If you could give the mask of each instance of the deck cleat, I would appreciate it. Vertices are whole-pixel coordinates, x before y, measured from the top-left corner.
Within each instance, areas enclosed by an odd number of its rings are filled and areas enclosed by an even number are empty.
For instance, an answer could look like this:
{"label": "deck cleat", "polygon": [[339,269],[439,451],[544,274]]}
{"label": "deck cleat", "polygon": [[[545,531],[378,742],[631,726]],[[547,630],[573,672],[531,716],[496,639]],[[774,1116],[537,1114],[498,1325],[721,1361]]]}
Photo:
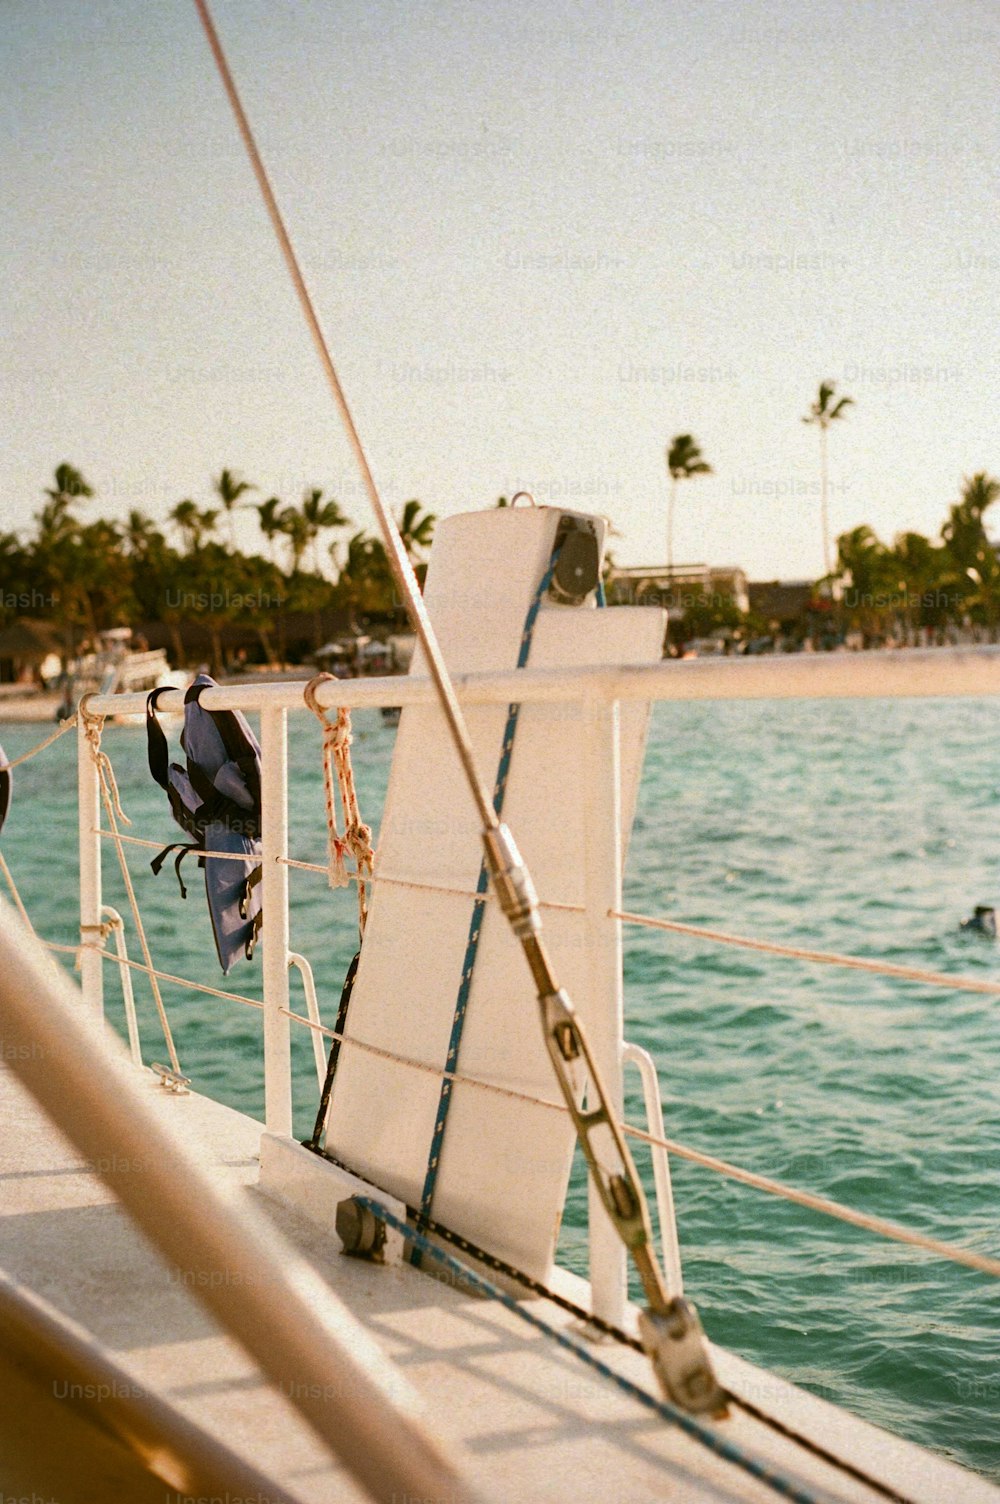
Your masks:
{"label": "deck cleat", "polygon": [[159,1084],[164,1088],[178,1095],[187,1094],[191,1083],[191,1079],[158,1062],[153,1062],[149,1067],[160,1079]]}

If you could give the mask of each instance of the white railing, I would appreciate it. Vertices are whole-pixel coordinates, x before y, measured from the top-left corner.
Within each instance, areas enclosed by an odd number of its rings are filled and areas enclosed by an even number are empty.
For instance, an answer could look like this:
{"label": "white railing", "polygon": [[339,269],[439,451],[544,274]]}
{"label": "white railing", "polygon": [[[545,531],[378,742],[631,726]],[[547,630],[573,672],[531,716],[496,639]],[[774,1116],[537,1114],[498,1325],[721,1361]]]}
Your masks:
{"label": "white railing", "polygon": [[[662,1139],[658,1091],[637,1051],[624,1042],[621,949],[621,837],[618,702],[650,700],[982,696],[1000,694],[1000,647],[972,647],[857,654],[799,655],[766,659],[722,658],[653,665],[509,672],[455,677],[459,699],[465,704],[574,703],[583,706],[586,729],[583,800],[586,808],[585,930],[593,1028],[591,1044],[620,1120],[625,1059],[641,1068],[650,1132]],[[263,908],[268,917],[263,956],[265,1111],[268,1131],[288,1137],[293,1133],[288,970],[300,960],[290,949],[288,895],[287,715],[305,709],[302,681],[215,687],[204,692],[201,702],[208,709],[239,709],[261,713],[263,830]],[[85,941],[99,932],[102,920],[100,790],[97,769],[81,725],[78,771],[82,933]],[[621,1322],[626,1300],[625,1251],[593,1194],[590,1203],[590,1271],[594,1311],[609,1321]],[[430,679],[410,676],[328,681],[318,687],[316,699],[323,709],[433,703],[436,693]],[[667,1281],[678,1288],[680,1267],[666,1153],[653,1160]],[[85,998],[99,1011],[103,1004],[102,958],[95,949],[81,952],[81,983]],[[142,713],[146,695],[91,696],[87,710],[96,715]],[[166,713],[183,711],[183,691],[164,691],[157,708]]]}

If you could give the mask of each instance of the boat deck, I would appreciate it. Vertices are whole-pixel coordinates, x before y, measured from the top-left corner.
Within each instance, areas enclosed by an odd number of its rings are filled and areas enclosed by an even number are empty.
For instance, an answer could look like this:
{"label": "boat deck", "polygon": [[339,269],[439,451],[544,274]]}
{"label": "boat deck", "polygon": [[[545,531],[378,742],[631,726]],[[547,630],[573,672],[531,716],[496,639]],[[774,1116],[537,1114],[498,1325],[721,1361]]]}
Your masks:
{"label": "boat deck", "polygon": [[[139,1079],[152,1106],[190,1145],[215,1178],[232,1183],[277,1223],[422,1395],[429,1427],[450,1445],[486,1498],[495,1500],[651,1504],[655,1501],[774,1501],[775,1492],[652,1415],[504,1309],[401,1264],[378,1266],[341,1256],[337,1237],[257,1188],[261,1124],[203,1097],[172,1095],[145,1072]],[[301,1418],[163,1264],[103,1184],[3,1066],[0,1070],[0,1165],[3,1268],[95,1335],[141,1388],[152,1387],[303,1501],[352,1501],[364,1495],[330,1459]],[[719,1375],[729,1388],[890,1486],[915,1504],[999,1504],[1000,1491],[985,1481],[849,1415],[732,1356],[719,1352]],[[729,1439],[752,1451],[820,1499],[871,1501],[886,1498],[738,1409],[721,1428]],[[50,1476],[26,1478],[10,1430],[18,1424],[7,1405],[0,1423],[0,1491],[63,1500],[80,1495],[62,1491],[58,1449],[52,1449]],[[647,1388],[654,1386],[643,1357],[611,1343],[599,1346],[600,1356]],[[561,1311],[543,1307],[554,1326],[572,1323]],[[90,1499],[112,1496],[95,1476]],[[132,1145],[137,1174],[142,1172],[143,1144]]]}

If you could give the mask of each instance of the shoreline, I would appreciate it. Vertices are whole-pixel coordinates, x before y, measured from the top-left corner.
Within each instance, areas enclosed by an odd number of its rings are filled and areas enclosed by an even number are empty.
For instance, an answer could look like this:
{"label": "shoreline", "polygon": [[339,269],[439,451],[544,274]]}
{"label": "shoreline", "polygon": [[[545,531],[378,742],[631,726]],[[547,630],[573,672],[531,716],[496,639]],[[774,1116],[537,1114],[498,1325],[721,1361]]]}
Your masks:
{"label": "shoreline", "polygon": [[57,718],[57,712],[62,702],[62,696],[58,693],[43,693],[0,696],[0,724],[55,723]]}

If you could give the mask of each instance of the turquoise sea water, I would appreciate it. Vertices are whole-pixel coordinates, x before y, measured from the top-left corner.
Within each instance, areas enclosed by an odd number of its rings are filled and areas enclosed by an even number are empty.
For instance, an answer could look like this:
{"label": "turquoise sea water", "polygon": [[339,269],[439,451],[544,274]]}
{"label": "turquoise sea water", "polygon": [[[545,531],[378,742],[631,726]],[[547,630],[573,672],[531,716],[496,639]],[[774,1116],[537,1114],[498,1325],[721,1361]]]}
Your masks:
{"label": "turquoise sea water", "polygon": [[[654,714],[626,881],[626,906],[703,926],[1000,980],[1000,948],[957,931],[975,903],[1000,903],[1000,777],[995,706],[985,701],[659,705]],[[773,958],[646,930],[626,930],[626,1034],[653,1052],[660,1073],[668,1134],[734,1162],[983,1252],[1000,1253],[1000,1000]],[[713,1339],[864,1416],[1000,1478],[1000,1288],[994,1280],[883,1241],[675,1160],[672,1169],[687,1287]],[[76,908],[74,736],[16,770],[14,800],[2,847],[38,929],[50,939],[73,940]],[[198,1089],[262,1116],[261,1018],[250,1008],[164,987],[182,1063]],[[169,864],[155,880],[138,848],[130,855],[153,953],[163,968],[220,985],[196,867],[188,866],[189,901],[182,904]],[[330,1021],[357,932],[353,890],[331,894],[321,876],[292,872],[292,944],[313,959],[324,1016]],[[323,862],[325,830],[315,723],[304,715],[291,718],[292,856]],[[129,726],[104,733],[135,833],[167,843],[177,833],[146,770],[143,732]],[[395,734],[374,713],[355,715],[355,766],[365,813],[380,809]],[[309,1040],[302,1030],[293,1039],[298,1130],[310,1128],[317,1090]],[[574,1177],[563,1242],[565,1260],[582,1268],[583,1181]],[[145,981],[135,980],[146,1060],[166,1058]],[[46,728],[6,726],[0,737],[11,758],[40,740]],[[105,898],[126,913],[125,897],[111,850],[107,851]],[[231,978],[233,989],[259,997],[259,963]],[[108,1015],[121,1021],[114,974],[107,980]],[[629,1116],[642,1122],[637,1092]]]}

